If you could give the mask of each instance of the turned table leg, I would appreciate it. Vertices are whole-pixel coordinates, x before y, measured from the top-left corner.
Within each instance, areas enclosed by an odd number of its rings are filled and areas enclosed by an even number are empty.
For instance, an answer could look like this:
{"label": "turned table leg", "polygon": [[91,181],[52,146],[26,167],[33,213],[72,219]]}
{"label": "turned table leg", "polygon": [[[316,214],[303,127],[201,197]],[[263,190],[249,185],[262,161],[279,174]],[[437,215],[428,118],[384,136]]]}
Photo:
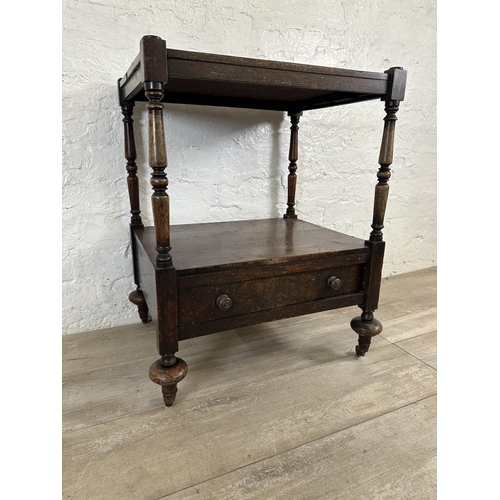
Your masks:
{"label": "turned table leg", "polygon": [[[150,379],[161,386],[164,402],[168,407],[173,405],[177,391],[177,384],[187,375],[187,363],[174,355],[178,350],[177,285],[176,273],[170,253],[170,215],[168,189],[168,179],[166,174],[167,162],[163,116],[163,105],[161,101],[164,95],[163,84],[167,78],[164,56],[157,59],[162,63],[154,67],[154,79],[145,81],[144,88],[148,103],[146,107],[148,111],[148,150],[149,164],[152,170],[150,182],[153,190],[151,198],[156,240],[156,260],[155,265],[157,313],[157,345],[161,358],[152,365],[149,372]],[[142,39],[141,48],[144,58],[165,53],[164,41],[156,37],[149,36]]]}
{"label": "turned table leg", "polygon": [[121,108],[123,116],[124,132],[124,141],[125,159],[127,160],[126,169],[128,174],[127,178],[127,182],[129,197],[131,218],[130,222],[134,277],[136,288],[129,296],[129,300],[138,307],[139,315],[142,322],[147,323],[150,319],[148,308],[144,295],[139,284],[140,283],[138,270],[137,257],[134,234],[135,229],[144,227],[142,222],[139,198],[139,180],[137,174],[138,168],[136,162],[137,157],[133,124],[133,104],[129,103],[121,103]]}
{"label": "turned table leg", "polygon": [[403,97],[402,91],[406,77],[406,72],[400,68],[392,68],[386,72],[390,76],[391,86],[385,102],[386,115],[384,119],[384,129],[381,144],[379,159],[380,168],[377,174],[378,182],[375,188],[372,229],[369,240],[365,243],[371,250],[371,260],[365,271],[365,302],[360,307],[363,311],[361,315],[354,318],[351,322],[351,327],[359,335],[356,350],[357,356],[363,356],[368,352],[372,337],[381,333],[382,329],[381,323],[375,319],[373,313],[377,308],[379,299],[385,243],[383,237],[384,222],[389,190],[388,182],[391,176],[390,166],[393,161],[393,155],[396,119],[396,114],[399,108],[399,102]]}
{"label": "turned table leg", "polygon": [[140,318],[143,323],[148,323],[151,319],[149,313],[149,311],[144,295],[140,286],[137,286],[136,290],[130,293],[129,300],[138,307],[138,310]]}

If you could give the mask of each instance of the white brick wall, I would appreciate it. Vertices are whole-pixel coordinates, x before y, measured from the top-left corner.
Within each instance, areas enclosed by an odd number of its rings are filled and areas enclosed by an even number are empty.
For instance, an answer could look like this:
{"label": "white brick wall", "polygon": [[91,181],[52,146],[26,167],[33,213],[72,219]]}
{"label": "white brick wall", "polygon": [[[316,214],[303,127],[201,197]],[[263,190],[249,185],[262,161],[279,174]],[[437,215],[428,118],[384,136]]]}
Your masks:
{"label": "white brick wall", "polygon": [[[63,0],[63,334],[139,322],[135,307],[126,298],[133,289],[132,267],[129,242],[129,214],[121,116],[117,101],[116,83],[137,54],[141,37],[149,33],[163,37],[172,48],[376,71],[399,65],[408,70],[407,94],[398,114],[395,154],[384,234],[387,245],[384,276],[436,265],[436,33],[435,2],[431,0],[396,1],[268,0],[191,0],[161,1],[97,0]],[[281,216],[286,207],[286,187],[289,123],[285,114],[259,111],[166,105],[165,119],[172,224]],[[302,219],[365,238],[369,235],[378,156],[384,114],[383,103],[374,101],[331,109],[306,112],[300,121],[297,202],[297,212]],[[145,145],[145,105],[136,105],[135,119],[144,221],[151,224],[149,170],[141,143]]]}

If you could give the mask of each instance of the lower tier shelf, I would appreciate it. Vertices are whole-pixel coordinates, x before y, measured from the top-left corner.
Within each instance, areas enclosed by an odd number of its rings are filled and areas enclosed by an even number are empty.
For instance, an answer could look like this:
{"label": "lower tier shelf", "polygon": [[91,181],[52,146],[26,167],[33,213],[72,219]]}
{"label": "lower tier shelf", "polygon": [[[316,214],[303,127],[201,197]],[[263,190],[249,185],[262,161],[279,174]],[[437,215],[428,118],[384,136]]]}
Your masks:
{"label": "lower tier shelf", "polygon": [[179,340],[244,326],[335,308],[362,304],[364,299],[364,275],[372,254],[365,241],[299,220],[268,219],[258,220],[171,226],[171,254],[176,278],[172,281],[172,272],[156,266],[155,233],[153,227],[134,230],[140,283],[153,319],[163,314],[158,308],[158,296],[175,295],[176,307],[176,326]]}

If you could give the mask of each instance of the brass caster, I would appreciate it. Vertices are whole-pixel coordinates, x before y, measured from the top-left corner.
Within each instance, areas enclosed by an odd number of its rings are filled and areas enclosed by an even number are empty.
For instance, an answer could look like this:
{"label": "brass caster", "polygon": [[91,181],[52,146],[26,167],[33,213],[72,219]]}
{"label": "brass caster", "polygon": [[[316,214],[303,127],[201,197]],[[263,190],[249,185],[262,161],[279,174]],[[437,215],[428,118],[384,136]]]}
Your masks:
{"label": "brass caster", "polygon": [[370,344],[360,342],[355,348],[356,355],[359,357],[364,357],[368,351],[369,349]]}

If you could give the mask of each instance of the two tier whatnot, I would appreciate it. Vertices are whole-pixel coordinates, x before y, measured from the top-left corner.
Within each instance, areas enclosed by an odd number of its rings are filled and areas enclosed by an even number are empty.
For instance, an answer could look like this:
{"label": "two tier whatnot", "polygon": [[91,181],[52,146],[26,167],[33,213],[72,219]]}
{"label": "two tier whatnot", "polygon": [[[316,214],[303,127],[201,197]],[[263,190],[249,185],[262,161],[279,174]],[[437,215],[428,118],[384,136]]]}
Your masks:
{"label": "two tier whatnot", "polygon": [[[355,353],[364,357],[373,336],[381,333],[382,325],[372,316],[378,305],[384,249],[382,234],[392,160],[396,114],[405,92],[406,71],[397,67],[378,73],[224,56],[167,49],[165,41],[153,35],[141,39],[140,52],[123,78],[118,81],[119,100],[123,115],[131,215],[131,232],[136,289],[130,295],[130,300],[137,305],[142,322],[153,320],[157,327],[157,341],[160,359],[150,367],[150,379],[161,385],[165,404],[171,406],[175,398],[177,383],[187,375],[187,364],[176,356],[180,340],[264,322],[358,304],[363,312],[350,323],[360,338]],[[287,112],[291,122],[287,209],[282,219],[270,219],[170,226],[166,152],[162,103],[175,103],[246,108]],[[295,196],[298,153],[298,123],[304,111],[346,104],[378,98],[385,102],[386,113],[380,153],[371,233],[368,242],[297,219],[295,212]],[[151,178],[154,227],[144,227],[140,214],[139,195],[133,122],[133,108],[136,101],[147,101],[149,132],[149,164],[152,170]]]}

